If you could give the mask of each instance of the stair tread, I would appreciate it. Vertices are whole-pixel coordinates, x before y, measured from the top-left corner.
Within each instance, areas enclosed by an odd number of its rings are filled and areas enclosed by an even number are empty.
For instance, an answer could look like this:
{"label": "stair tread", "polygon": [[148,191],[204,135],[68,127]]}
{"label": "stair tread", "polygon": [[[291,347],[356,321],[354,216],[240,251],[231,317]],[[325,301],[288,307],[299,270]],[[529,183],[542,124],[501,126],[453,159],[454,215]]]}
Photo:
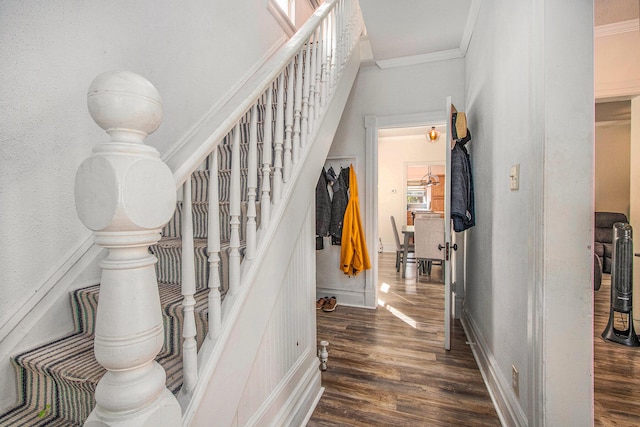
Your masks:
{"label": "stair tread", "polygon": [[[14,356],[14,364],[30,372],[52,378],[58,383],[75,390],[81,390],[92,395],[98,382],[106,371],[95,359],[94,350],[94,334],[78,331]],[[179,347],[182,340],[180,328],[182,321],[165,322],[165,341],[175,344],[173,348],[169,345],[162,349],[155,360],[162,365],[166,373],[166,387],[175,394],[182,386],[182,353]],[[79,425],[67,419],[57,417],[55,414],[48,414],[42,418],[37,417],[37,413],[44,408],[37,409],[26,403],[14,408],[0,416],[0,425],[37,425],[58,426]],[[170,283],[159,282],[158,286],[162,310],[169,318],[182,319],[182,296],[180,287]],[[209,292],[207,288],[195,293],[196,304],[194,308],[194,315],[201,320],[197,323],[198,343],[201,344],[207,334],[206,323],[208,311],[207,297]],[[79,301],[89,294],[93,297],[99,292],[100,285],[94,285],[74,291]],[[171,335],[175,339],[168,339]],[[21,424],[16,424],[18,419]]]}
{"label": "stair tread", "polygon": [[39,416],[39,412],[45,408],[36,409],[28,405],[22,405],[13,408],[8,412],[0,416],[0,425],[4,426],[19,427],[40,427],[44,426],[51,427],[62,427],[79,426],[82,424],[76,423],[72,423],[68,420],[56,416],[50,413],[50,412],[41,417]]}

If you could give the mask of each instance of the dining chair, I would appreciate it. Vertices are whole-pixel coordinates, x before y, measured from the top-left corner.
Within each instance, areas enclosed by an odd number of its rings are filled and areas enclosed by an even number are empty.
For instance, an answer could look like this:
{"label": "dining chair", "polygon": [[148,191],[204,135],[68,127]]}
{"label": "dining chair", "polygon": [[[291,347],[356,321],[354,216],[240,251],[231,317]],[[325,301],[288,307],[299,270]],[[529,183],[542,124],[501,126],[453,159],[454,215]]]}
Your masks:
{"label": "dining chair", "polygon": [[[395,240],[396,244],[396,269],[399,273],[401,264],[405,263],[404,259],[404,244],[401,242],[396,224],[394,216],[390,216],[392,226]],[[415,253],[415,246],[410,244],[408,246],[408,253]]]}
{"label": "dining chair", "polygon": [[444,251],[438,248],[439,245],[444,245],[444,219],[439,217],[425,217],[417,216],[414,221],[415,233],[414,231],[415,253],[415,257],[419,264],[419,272],[425,273],[430,276],[431,274],[431,268],[433,264],[442,265],[444,255]]}

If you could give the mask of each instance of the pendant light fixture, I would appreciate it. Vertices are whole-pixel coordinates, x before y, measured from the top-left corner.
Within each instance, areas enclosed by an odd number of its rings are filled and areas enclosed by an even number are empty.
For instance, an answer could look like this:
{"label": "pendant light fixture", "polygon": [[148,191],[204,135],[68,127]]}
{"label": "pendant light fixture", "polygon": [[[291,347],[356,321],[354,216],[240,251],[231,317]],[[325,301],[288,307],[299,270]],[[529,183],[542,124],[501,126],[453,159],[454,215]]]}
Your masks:
{"label": "pendant light fixture", "polygon": [[425,187],[431,187],[429,186],[439,185],[440,183],[439,177],[437,175],[433,175],[431,171],[431,165],[429,165],[428,170],[428,174],[423,176],[420,181],[420,184]]}
{"label": "pendant light fixture", "polygon": [[436,131],[435,126],[432,126],[431,131],[430,130],[427,134],[427,140],[430,142],[435,142],[439,137],[439,133],[440,132]]}

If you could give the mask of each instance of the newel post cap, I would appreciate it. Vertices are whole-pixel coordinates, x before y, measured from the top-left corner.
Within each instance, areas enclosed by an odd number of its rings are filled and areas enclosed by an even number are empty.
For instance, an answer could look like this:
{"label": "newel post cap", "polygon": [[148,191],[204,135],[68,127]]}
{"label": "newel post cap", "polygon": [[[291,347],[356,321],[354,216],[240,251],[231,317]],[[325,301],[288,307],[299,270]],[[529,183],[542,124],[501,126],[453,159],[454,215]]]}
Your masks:
{"label": "newel post cap", "polygon": [[160,95],[152,83],[138,74],[128,71],[104,72],[95,78],[89,88],[87,95],[87,105],[93,120],[111,136],[111,140],[115,142],[142,142],[147,135],[155,131],[160,125],[162,118],[162,103]]}

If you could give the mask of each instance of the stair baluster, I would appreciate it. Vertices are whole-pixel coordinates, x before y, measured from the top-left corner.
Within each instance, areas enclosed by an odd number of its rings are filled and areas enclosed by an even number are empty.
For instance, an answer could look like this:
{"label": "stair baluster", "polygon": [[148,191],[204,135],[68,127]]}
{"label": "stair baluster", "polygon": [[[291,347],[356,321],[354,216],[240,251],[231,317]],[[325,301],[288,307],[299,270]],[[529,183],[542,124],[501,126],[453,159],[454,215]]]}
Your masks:
{"label": "stair baluster", "polygon": [[263,174],[261,190],[261,218],[260,229],[262,230],[268,227],[270,220],[270,208],[271,204],[270,195],[271,188],[270,183],[271,161],[272,153],[272,106],[273,102],[272,97],[273,87],[271,84],[267,90],[267,93],[264,118],[263,123],[263,132],[262,165],[262,172]]}
{"label": "stair baluster", "polygon": [[282,174],[283,160],[284,124],[284,71],[279,76],[277,82],[276,107],[276,114],[274,140],[273,178],[273,184],[272,201],[275,206],[280,202],[282,193],[283,173]]}
{"label": "stair baluster", "polygon": [[294,122],[293,127],[293,144],[292,151],[294,164],[300,160],[301,142],[300,134],[301,132],[302,97],[302,88],[303,80],[302,75],[304,56],[304,48],[299,51],[297,56],[295,70],[296,68],[295,89]]}
{"label": "stair baluster", "polygon": [[209,173],[208,198],[208,223],[207,246],[209,268],[208,285],[209,292],[208,297],[208,319],[209,325],[208,338],[213,340],[219,337],[221,330],[221,300],[219,268],[220,258],[220,221],[219,206],[218,202],[219,198],[218,157],[218,151],[216,148],[209,157]]}
{"label": "stair baluster", "polygon": [[285,115],[285,134],[283,160],[283,180],[286,184],[290,179],[292,164],[292,138],[293,116],[294,99],[293,95],[294,87],[294,68],[295,56],[290,62],[287,68],[288,72],[287,81],[286,104]]}
{"label": "stair baluster", "polygon": [[247,246],[246,253],[246,258],[250,260],[254,259],[256,251],[257,241],[256,218],[256,197],[258,166],[257,144],[258,134],[257,129],[258,115],[257,104],[254,103],[251,108],[250,117],[250,133],[249,137],[248,166],[247,189],[248,197],[246,236],[246,242]]}
{"label": "stair baluster", "polygon": [[331,12],[329,16],[331,24],[331,32],[330,30],[331,37],[330,52],[329,50],[330,59],[329,64],[331,88],[333,94],[333,89],[337,82],[337,75],[335,67],[336,62],[337,32],[337,26],[336,9],[334,8]]}
{"label": "stair baluster", "polygon": [[312,36],[307,42],[304,57],[304,67],[303,90],[302,101],[301,124],[301,145],[303,148],[307,146],[309,127],[309,105],[310,83],[310,51],[312,40]]}
{"label": "stair baluster", "polygon": [[183,309],[183,383],[182,392],[187,395],[190,395],[197,382],[198,373],[197,358],[196,327],[194,313],[196,285],[195,274],[193,218],[192,208],[191,180],[187,179],[183,185],[182,259],[182,277],[181,290],[183,297],[182,305]]}
{"label": "stair baluster", "polygon": [[317,40],[317,28],[313,34],[310,40],[311,47],[310,56],[309,94],[308,103],[309,107],[308,118],[308,128],[307,130],[308,134],[312,134],[314,128],[315,110],[315,96],[316,92],[315,85],[316,64]]}
{"label": "stair baluster", "polygon": [[329,48],[328,18],[328,17],[323,20],[321,27],[323,35],[323,45],[322,49],[320,53],[322,57],[321,76],[321,106],[324,108],[327,102],[328,91],[327,78],[327,52]]}
{"label": "stair baluster", "polygon": [[233,131],[233,136],[231,166],[230,205],[230,226],[231,230],[229,246],[230,246],[229,259],[229,291],[230,295],[236,295],[239,289],[240,283],[240,266],[241,258],[239,249],[240,247],[240,233],[239,233],[241,209],[240,208],[241,201],[240,170],[240,127],[238,122]]}
{"label": "stair baluster", "polygon": [[316,79],[315,90],[314,105],[315,103],[315,111],[314,122],[319,118],[320,114],[322,100],[321,99],[322,88],[321,85],[322,63],[323,38],[322,25],[319,25],[317,29],[317,40],[316,45],[315,56],[314,54],[316,65],[315,70],[316,74],[315,79]]}

